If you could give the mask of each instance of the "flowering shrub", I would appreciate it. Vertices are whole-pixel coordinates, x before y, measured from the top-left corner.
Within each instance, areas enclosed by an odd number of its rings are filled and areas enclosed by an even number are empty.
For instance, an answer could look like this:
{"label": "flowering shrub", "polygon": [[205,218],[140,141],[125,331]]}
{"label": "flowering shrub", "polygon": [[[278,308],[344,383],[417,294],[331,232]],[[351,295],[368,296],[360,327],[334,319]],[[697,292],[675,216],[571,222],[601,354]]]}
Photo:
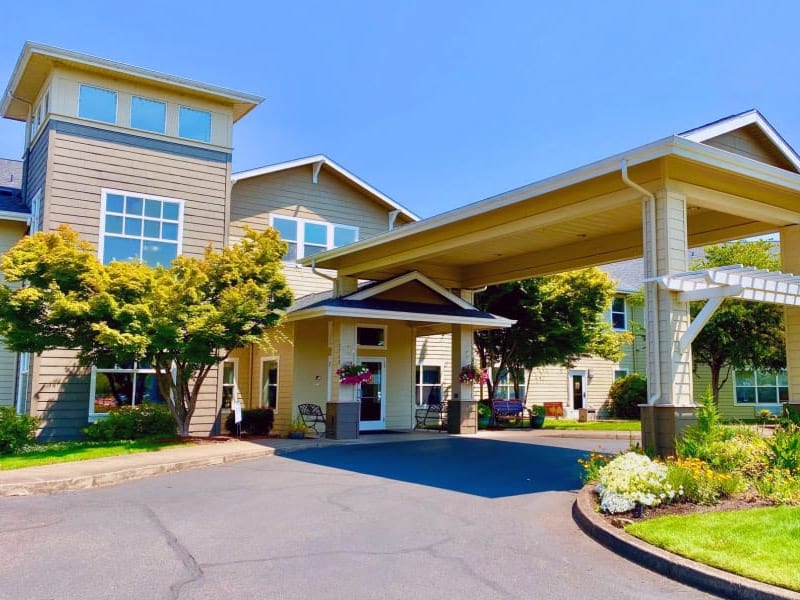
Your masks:
{"label": "flowering shrub", "polygon": [[716,471],[706,462],[696,458],[679,458],[669,461],[667,466],[668,470],[667,479],[673,489],[678,489],[681,494],[686,501],[700,504],[714,504],[722,497],[730,496],[743,490],[743,481],[738,475]]}
{"label": "flowering shrub", "polygon": [[613,455],[591,452],[588,458],[584,459],[579,459],[578,462],[584,470],[581,477],[584,484],[592,482],[597,482],[599,479],[599,473],[601,469],[614,459]]}
{"label": "flowering shrub", "polygon": [[800,504],[800,477],[794,476],[790,470],[776,468],[770,470],[765,473],[755,481],[756,488],[762,497],[778,504]]}
{"label": "flowering shrub", "polygon": [[665,502],[671,502],[677,493],[667,481],[667,467],[650,459],[644,455],[633,452],[627,452],[615,458],[607,465],[599,470],[596,490],[600,497],[600,509],[609,513],[620,513],[632,510],[638,505],[653,507]]}
{"label": "flowering shrub", "polygon": [[479,369],[472,365],[466,365],[461,368],[459,375],[459,381],[462,383],[479,383],[484,384],[488,382],[488,372],[484,369]]}
{"label": "flowering shrub", "polygon": [[357,365],[353,363],[344,363],[340,368],[336,370],[336,374],[339,378],[340,384],[353,385],[364,383],[370,383],[372,380],[372,374],[366,366],[362,365]]}

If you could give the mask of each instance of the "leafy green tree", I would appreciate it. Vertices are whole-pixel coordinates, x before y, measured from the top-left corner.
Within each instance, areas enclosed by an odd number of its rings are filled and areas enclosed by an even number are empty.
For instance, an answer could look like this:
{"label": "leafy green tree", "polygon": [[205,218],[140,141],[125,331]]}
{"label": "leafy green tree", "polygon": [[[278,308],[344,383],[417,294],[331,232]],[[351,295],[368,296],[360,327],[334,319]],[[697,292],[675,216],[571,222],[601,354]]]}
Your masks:
{"label": "leafy green tree", "polygon": [[476,296],[476,306],[482,310],[498,314],[517,321],[511,328],[476,332],[474,338],[482,367],[498,366],[487,388],[491,397],[505,368],[513,375],[515,390],[519,398],[519,372],[542,366],[556,364],[569,366],[581,356],[594,355],[619,361],[624,343],[630,341],[628,335],[615,333],[603,319],[603,313],[609,308],[615,286],[605,273],[594,268],[555,275],[539,277],[491,286]]}
{"label": "leafy green tree", "polygon": [[290,305],[293,298],[283,275],[281,260],[287,248],[272,228],[260,234],[248,229],[239,243],[215,253],[209,245],[202,258],[179,256],[170,267],[151,268],[141,263],[113,262],[104,266],[97,258],[96,250],[69,227],[63,225],[54,233],[41,232],[23,239],[0,259],[0,268],[9,284],[25,282],[23,287],[0,286],[0,335],[13,351],[39,353],[60,347],[77,349],[80,364],[107,368],[136,361],[145,361],[155,368],[159,389],[176,421],[180,435],[187,435],[201,387],[211,370],[235,349],[253,343],[269,348],[284,309]]}
{"label": "leafy green tree", "polygon": [[[726,299],[717,310],[692,343],[692,353],[695,364],[705,364],[710,368],[711,385],[714,401],[719,403],[719,392],[729,379],[732,370],[749,370],[778,371],[786,366],[783,307],[779,305],[730,299]],[[764,240],[754,241],[741,241],[703,248],[705,256],[693,262],[692,269],[697,270],[736,264],[770,270],[780,270],[780,260],[771,242]],[[700,312],[706,302],[693,302],[690,306],[692,319]]]}

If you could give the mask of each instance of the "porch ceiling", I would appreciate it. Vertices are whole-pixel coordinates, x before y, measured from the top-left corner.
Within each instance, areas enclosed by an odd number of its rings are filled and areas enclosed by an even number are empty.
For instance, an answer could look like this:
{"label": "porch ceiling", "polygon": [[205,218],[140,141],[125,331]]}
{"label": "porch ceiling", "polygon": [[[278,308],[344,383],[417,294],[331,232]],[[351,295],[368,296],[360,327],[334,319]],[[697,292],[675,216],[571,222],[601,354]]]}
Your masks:
{"label": "porch ceiling", "polygon": [[653,192],[666,185],[687,195],[687,223],[690,247],[772,232],[788,225],[800,224],[800,175],[710,146],[675,136],[466,207],[409,225],[356,244],[314,256],[316,267],[337,269],[339,274],[374,280],[384,280],[412,270],[420,270],[449,288],[474,288],[510,280],[640,257],[642,253],[642,196],[621,181],[620,160],[627,159],[631,179]]}

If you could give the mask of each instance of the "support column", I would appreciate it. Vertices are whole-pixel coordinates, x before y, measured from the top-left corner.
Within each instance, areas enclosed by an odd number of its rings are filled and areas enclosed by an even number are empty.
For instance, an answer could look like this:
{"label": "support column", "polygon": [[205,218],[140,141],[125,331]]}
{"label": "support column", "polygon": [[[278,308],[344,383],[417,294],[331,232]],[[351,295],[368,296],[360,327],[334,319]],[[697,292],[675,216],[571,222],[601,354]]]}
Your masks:
{"label": "support column", "polygon": [[469,365],[473,363],[473,328],[469,326],[453,325],[451,337],[452,343],[451,349],[452,377],[452,397],[448,405],[448,432],[453,434],[470,433],[477,433],[477,403],[473,398],[473,383],[460,383],[459,378],[459,373],[462,366]]}
{"label": "support column", "polygon": [[[789,402],[800,409],[800,307],[792,306],[785,306],[785,334],[787,367],[789,384]],[[800,274],[800,226],[795,225],[780,229],[781,271],[789,273]]]}
{"label": "support column", "polygon": [[331,396],[326,408],[326,437],[334,439],[355,439],[359,437],[360,414],[360,404],[357,397],[357,386],[340,384],[334,370],[344,363],[356,363],[356,328],[354,319],[334,319],[331,325],[331,338],[330,342],[332,367],[329,375],[332,379],[331,384]]}
{"label": "support column", "polygon": [[[695,405],[693,400],[691,347],[680,351],[680,339],[690,325],[689,304],[677,301],[677,294],[661,288],[657,282],[647,282],[646,287],[647,368],[648,386],[648,403],[642,407],[642,439],[644,448],[653,449],[661,456],[674,454],[676,438],[686,426],[694,422]],[[643,228],[645,279],[688,271],[688,258],[685,196],[667,187],[655,193],[655,200],[645,200],[643,208]]]}

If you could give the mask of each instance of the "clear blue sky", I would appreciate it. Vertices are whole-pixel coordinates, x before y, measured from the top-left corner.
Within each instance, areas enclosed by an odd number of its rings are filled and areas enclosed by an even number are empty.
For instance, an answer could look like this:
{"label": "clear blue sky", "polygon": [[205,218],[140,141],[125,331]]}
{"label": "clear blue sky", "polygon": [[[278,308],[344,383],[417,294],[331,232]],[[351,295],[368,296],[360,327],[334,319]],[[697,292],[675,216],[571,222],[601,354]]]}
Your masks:
{"label": "clear blue sky", "polygon": [[[235,126],[234,171],[323,152],[421,216],[429,216],[749,108],[759,108],[791,145],[800,148],[800,3],[767,1],[573,2],[354,2],[346,1],[214,2],[37,0],[33,2],[3,2],[3,34],[0,38],[0,88],[4,88],[25,39],[32,40],[265,96],[265,102]],[[0,124],[0,157],[21,157],[23,125],[3,120]]]}

